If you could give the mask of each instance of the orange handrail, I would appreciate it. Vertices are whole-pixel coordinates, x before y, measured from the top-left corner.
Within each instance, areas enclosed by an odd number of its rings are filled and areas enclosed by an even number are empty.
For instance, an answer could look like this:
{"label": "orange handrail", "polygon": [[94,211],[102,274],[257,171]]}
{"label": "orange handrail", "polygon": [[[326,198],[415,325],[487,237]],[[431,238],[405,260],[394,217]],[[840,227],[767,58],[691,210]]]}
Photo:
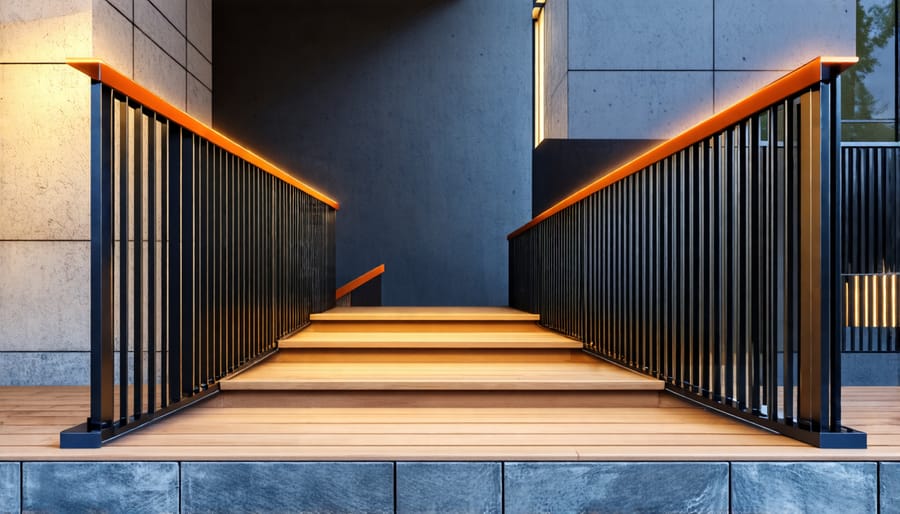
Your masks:
{"label": "orange handrail", "polygon": [[336,290],[335,298],[338,299],[345,296],[369,281],[381,275],[385,272],[385,265],[381,264],[356,278]]}
{"label": "orange handrail", "polygon": [[535,226],[542,221],[585,198],[691,145],[709,137],[777,102],[807,87],[819,82],[832,71],[837,73],[846,69],[858,62],[858,57],[824,57],[820,56],[778,79],[735,104],[662,143],[599,178],[568,196],[541,213],[529,222],[508,235],[509,240]]}
{"label": "orange handrail", "polygon": [[92,78],[120,92],[187,129],[293,186],[305,192],[335,209],[339,209],[339,203],[335,200],[297,179],[280,168],[207,125],[167,102],[99,59],[87,58],[69,58],[66,63]]}

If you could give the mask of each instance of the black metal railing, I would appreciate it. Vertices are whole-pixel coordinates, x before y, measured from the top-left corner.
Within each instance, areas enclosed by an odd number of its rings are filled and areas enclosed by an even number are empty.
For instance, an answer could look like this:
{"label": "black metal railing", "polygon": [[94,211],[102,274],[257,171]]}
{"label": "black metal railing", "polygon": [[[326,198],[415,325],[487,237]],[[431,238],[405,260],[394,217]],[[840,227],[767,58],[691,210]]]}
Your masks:
{"label": "black metal railing", "polygon": [[840,398],[841,264],[839,117],[836,77],[844,65],[819,60],[812,62],[733,107],[648,152],[570,197],[510,236],[510,306],[541,314],[541,324],[582,341],[587,352],[665,381],[668,390],[692,400],[821,447],[866,447],[866,434],[842,427]]}
{"label": "black metal railing", "polygon": [[844,305],[843,351],[849,353],[899,352],[898,327],[900,323],[900,304],[897,300],[900,272],[900,143],[852,143],[842,145],[843,192],[842,199],[843,227],[842,269]]}
{"label": "black metal railing", "polygon": [[335,208],[245,157],[250,152],[225,149],[222,136],[206,137],[197,132],[212,131],[193,122],[190,127],[171,119],[170,110],[154,109],[96,79],[92,84],[91,211],[91,410],[88,422],[61,433],[61,447],[99,447],[101,443],[205,397],[218,390],[218,381],[275,351],[278,339],[308,324],[310,313],[326,310],[334,305],[335,279]]}

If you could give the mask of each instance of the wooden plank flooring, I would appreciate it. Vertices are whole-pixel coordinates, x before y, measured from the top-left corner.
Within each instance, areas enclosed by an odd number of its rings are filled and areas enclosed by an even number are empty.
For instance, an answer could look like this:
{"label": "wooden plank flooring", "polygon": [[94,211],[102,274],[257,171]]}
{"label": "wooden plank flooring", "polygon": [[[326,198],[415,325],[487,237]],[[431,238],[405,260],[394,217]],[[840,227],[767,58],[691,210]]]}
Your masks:
{"label": "wooden plank flooring", "polygon": [[506,307],[457,307],[337,307],[322,313],[315,313],[310,316],[311,321],[462,321],[538,321],[541,316]]}
{"label": "wooden plank flooring", "polygon": [[83,387],[1,387],[0,392],[0,460],[470,460],[614,460],[618,461],[675,460],[739,461],[744,460],[809,460],[900,461],[900,387],[844,388],[844,423],[869,433],[868,450],[820,450],[746,425],[668,397],[655,408],[614,407],[602,408],[402,408],[330,408],[222,408],[220,400],[225,393],[96,450],[59,450],[58,431],[83,421],[88,411],[88,389]]}

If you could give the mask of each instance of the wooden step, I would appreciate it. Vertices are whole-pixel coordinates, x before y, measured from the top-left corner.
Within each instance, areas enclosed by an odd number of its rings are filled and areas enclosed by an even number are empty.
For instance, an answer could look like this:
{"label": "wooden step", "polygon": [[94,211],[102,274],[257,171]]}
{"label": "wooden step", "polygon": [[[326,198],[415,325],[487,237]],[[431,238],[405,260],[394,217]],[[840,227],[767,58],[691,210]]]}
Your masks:
{"label": "wooden step", "polygon": [[541,362],[383,362],[349,362],[295,362],[267,361],[221,383],[222,390],[445,390],[516,391],[551,390],[564,391],[579,390],[608,391],[663,390],[664,384],[660,381],[643,376],[601,361]]}
{"label": "wooden step", "polygon": [[325,312],[310,315],[311,321],[461,321],[539,321],[539,315],[530,313],[507,307],[337,307]]}
{"label": "wooden step", "polygon": [[547,349],[580,349],[583,343],[547,330],[518,332],[509,331],[491,332],[446,331],[446,326],[444,331],[421,332],[417,331],[387,331],[374,328],[369,331],[338,332],[334,331],[304,330],[279,341],[279,348],[412,348],[459,349],[520,349],[524,348]]}

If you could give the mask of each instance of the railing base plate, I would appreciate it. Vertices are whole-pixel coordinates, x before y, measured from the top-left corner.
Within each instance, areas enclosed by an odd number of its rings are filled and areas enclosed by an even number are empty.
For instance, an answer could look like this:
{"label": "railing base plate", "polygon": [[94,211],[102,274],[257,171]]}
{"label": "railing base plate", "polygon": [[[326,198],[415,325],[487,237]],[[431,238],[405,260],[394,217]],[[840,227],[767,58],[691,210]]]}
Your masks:
{"label": "railing base plate", "polygon": [[65,449],[93,449],[102,447],[102,430],[92,430],[88,429],[88,425],[85,423],[70,428],[60,432],[60,448]]}

